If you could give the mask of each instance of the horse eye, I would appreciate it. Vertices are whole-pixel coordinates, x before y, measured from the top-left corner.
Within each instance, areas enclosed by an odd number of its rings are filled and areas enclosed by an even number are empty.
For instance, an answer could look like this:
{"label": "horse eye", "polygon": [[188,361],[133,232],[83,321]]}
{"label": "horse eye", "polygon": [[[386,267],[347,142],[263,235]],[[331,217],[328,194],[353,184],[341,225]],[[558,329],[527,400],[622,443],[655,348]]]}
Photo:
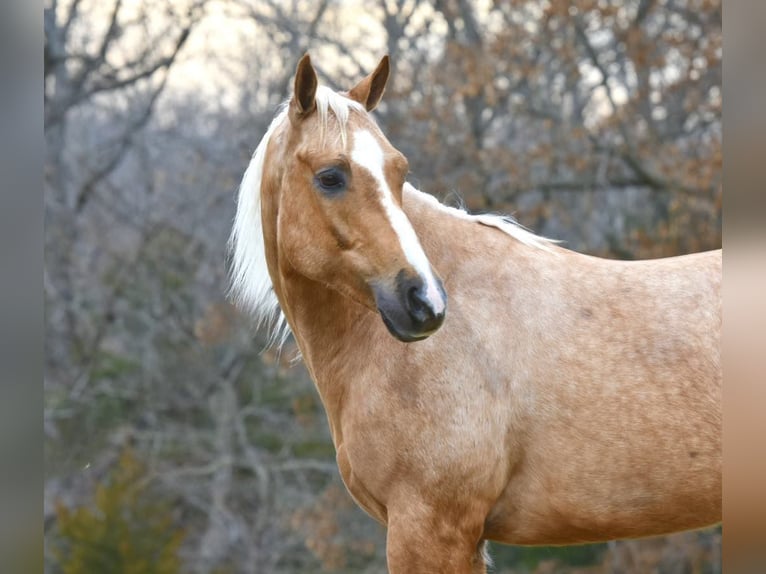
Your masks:
{"label": "horse eye", "polygon": [[339,168],[329,168],[317,173],[314,179],[315,185],[322,191],[330,194],[339,192],[344,190],[346,186],[346,176]]}

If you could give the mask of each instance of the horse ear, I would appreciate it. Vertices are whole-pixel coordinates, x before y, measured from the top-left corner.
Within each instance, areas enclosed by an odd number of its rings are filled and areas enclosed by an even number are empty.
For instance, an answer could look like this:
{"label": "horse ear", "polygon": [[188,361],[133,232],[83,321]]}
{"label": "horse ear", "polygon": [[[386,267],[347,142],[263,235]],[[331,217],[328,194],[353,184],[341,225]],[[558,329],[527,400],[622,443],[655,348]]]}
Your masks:
{"label": "horse ear", "polygon": [[298,63],[294,83],[294,93],[290,104],[292,115],[297,118],[301,118],[313,111],[316,106],[315,97],[318,83],[316,74],[310,60],[310,56],[307,52]]}
{"label": "horse ear", "polygon": [[389,56],[385,55],[381,60],[374,72],[362,80],[348,92],[349,97],[365,106],[366,110],[371,111],[376,108],[383,94],[390,73]]}

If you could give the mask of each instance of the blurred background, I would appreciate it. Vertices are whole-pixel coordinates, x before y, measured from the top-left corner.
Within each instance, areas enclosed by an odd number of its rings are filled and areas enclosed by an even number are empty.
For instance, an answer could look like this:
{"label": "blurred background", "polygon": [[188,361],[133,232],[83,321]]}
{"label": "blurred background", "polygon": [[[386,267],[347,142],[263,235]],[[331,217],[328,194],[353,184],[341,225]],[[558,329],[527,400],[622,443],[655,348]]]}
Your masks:
{"label": "blurred background", "polygon": [[[385,532],[353,504],[339,480],[324,413],[308,376],[289,345],[281,355],[265,348],[265,338],[227,302],[227,243],[239,180],[278,106],[289,94],[296,62],[308,50],[323,82],[345,90],[373,69],[384,53],[392,55],[392,77],[376,117],[392,143],[409,158],[413,184],[449,203],[464,202],[470,211],[510,212],[524,225],[581,252],[622,259],[665,256],[721,247],[722,95],[721,0],[346,0],[46,0],[44,13],[45,251],[45,570],[52,574],[385,572]],[[561,548],[528,548],[492,545],[496,573],[720,573],[721,528],[657,538]]]}

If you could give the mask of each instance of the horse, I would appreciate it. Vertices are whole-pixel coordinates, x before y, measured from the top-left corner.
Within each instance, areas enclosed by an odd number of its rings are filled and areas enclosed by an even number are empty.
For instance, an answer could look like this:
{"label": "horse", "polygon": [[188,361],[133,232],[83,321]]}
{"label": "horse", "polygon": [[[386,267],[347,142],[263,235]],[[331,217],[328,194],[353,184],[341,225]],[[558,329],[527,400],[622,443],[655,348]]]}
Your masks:
{"label": "horse", "polygon": [[408,183],[408,159],[389,142],[371,115],[382,97],[389,74],[388,57],[347,93],[320,86],[308,53],[298,62],[292,96],[279,110],[254,153],[240,186],[231,238],[231,294],[238,304],[272,329],[272,341],[279,346],[291,332],[326,411],[341,479],[358,505],[386,527],[386,557],[390,573],[485,573],[487,540],[520,545],[563,545],[661,534],[713,525],[721,520],[721,250],[646,261],[616,261],[579,254],[532,233],[505,216],[468,213],[446,205]]}

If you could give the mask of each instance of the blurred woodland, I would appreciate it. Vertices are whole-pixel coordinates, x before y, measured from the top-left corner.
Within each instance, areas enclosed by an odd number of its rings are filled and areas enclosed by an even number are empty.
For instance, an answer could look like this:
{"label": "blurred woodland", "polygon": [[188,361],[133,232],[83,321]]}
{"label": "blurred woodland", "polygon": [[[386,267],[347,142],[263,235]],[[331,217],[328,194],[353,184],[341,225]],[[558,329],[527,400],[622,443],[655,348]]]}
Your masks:
{"label": "blurred woodland", "polygon": [[[45,0],[45,300],[46,572],[72,574],[385,572],[385,531],[354,505],[340,482],[322,406],[302,365],[293,363],[290,346],[280,355],[264,348],[265,338],[227,302],[227,244],[238,183],[278,104],[288,97],[296,61],[309,50],[323,82],[343,90],[371,71],[383,53],[392,55],[392,79],[376,117],[392,143],[409,158],[413,184],[449,203],[463,202],[469,210],[507,212],[536,233],[561,239],[572,249],[613,258],[649,258],[717,248],[721,245],[722,141],[721,0],[699,0]],[[659,538],[562,548],[491,547],[498,573],[720,573],[720,528]]]}

